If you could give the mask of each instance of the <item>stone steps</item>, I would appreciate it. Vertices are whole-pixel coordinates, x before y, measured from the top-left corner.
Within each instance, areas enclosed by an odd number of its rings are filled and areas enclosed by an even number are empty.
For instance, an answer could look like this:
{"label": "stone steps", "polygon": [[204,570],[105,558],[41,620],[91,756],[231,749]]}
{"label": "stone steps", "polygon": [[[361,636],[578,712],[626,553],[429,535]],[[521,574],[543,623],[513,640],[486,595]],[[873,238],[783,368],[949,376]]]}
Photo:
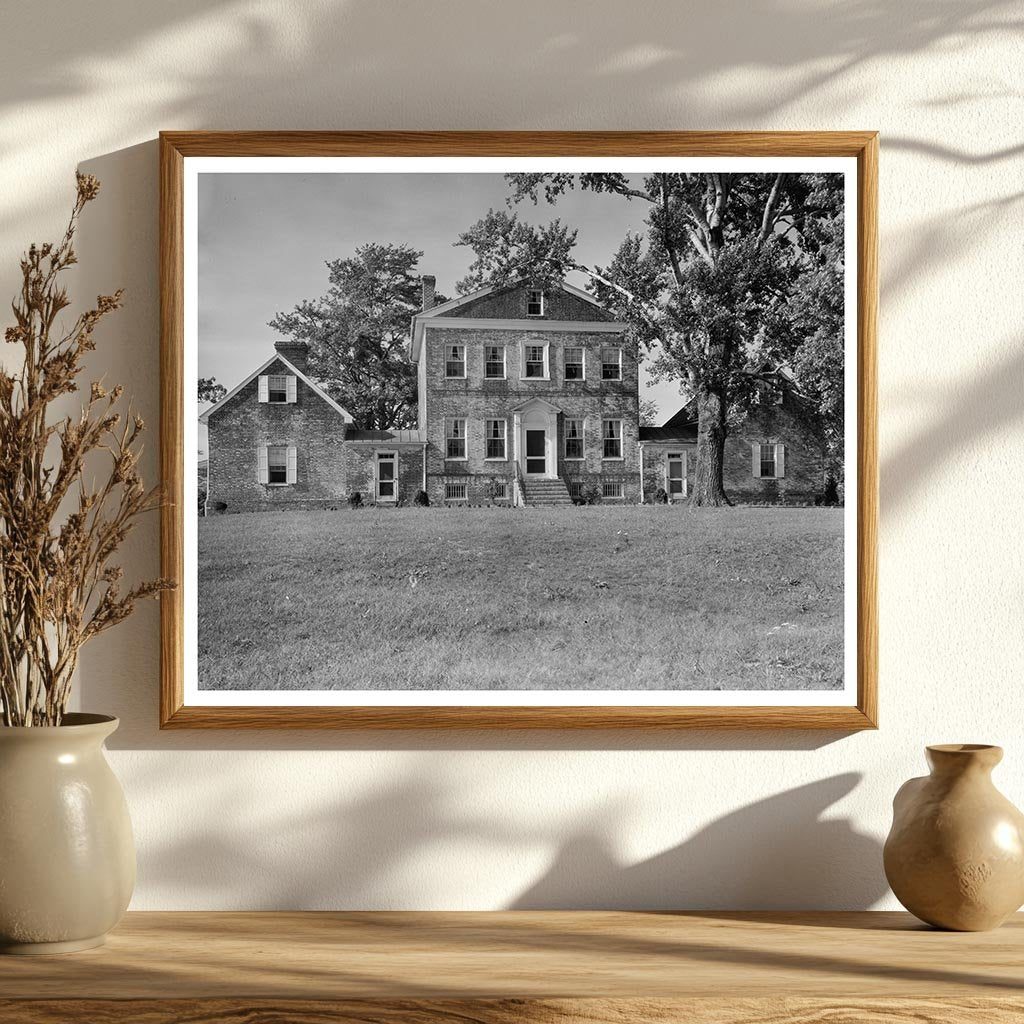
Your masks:
{"label": "stone steps", "polygon": [[524,482],[523,489],[525,504],[539,506],[560,506],[571,505],[572,501],[564,481],[560,480],[536,480]]}

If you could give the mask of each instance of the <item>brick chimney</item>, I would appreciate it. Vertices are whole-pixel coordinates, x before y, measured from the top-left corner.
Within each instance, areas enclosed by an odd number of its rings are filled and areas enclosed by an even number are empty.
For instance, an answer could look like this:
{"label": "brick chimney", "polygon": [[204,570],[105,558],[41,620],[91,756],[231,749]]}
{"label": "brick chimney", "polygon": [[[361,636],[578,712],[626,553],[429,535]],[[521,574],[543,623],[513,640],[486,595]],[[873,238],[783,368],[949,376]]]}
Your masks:
{"label": "brick chimney", "polygon": [[432,308],[435,304],[435,294],[436,278],[431,275],[421,275],[422,295],[422,311],[426,311]]}
{"label": "brick chimney", "polygon": [[292,339],[281,339],[275,342],[275,350],[303,374],[307,373],[308,365],[309,346],[306,342]]}

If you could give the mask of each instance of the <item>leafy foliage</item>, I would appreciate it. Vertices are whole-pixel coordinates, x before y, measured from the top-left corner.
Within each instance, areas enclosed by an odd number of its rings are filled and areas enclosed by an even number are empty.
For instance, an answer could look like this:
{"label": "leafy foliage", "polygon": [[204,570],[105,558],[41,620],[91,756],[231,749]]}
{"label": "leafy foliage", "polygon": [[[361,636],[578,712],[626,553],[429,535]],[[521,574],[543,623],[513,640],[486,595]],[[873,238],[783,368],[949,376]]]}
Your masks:
{"label": "leafy foliage", "polygon": [[509,284],[526,277],[537,287],[544,287],[561,279],[572,266],[571,252],[576,242],[577,232],[568,228],[557,219],[545,226],[539,227],[523,223],[516,214],[490,209],[487,215],[458,237],[455,245],[471,247],[475,255],[468,276],[457,282],[456,289],[461,296],[487,285]]}
{"label": "leafy foliage", "polygon": [[415,426],[417,395],[416,370],[406,354],[411,316],[420,309],[420,283],[415,271],[422,252],[405,245],[369,243],[358,247],[352,257],[327,262],[329,289],[322,297],[301,302],[290,312],[277,314],[268,326],[290,338],[307,342],[310,347],[310,372],[333,398],[351,412],[359,426],[370,430]]}
{"label": "leafy foliage", "polygon": [[201,403],[215,403],[221,400],[227,394],[227,389],[218,383],[214,377],[209,378],[199,378],[198,383],[198,401]]}
{"label": "leafy foliage", "polygon": [[639,422],[640,426],[651,427],[656,426],[659,418],[659,412],[657,403],[650,399],[641,399],[639,403]]}

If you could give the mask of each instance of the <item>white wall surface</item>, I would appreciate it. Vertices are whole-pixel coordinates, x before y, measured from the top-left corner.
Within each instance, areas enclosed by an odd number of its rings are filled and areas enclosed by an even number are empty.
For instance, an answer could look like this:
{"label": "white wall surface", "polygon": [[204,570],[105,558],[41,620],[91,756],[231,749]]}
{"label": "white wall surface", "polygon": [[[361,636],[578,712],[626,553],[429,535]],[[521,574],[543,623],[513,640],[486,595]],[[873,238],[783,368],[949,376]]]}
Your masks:
{"label": "white wall surface", "polygon": [[[157,729],[158,616],[151,605],[88,649],[81,671],[80,704],[122,717],[109,755],[128,792],[139,842],[138,908],[892,908],[879,856],[897,785],[922,769],[926,742],[996,742],[1008,750],[997,780],[1011,798],[1024,805],[1024,287],[1024,172],[1021,8],[1015,3],[950,0],[884,2],[543,0],[178,0],[4,3],[0,64],[0,295],[14,294],[19,251],[62,230],[77,165],[101,177],[104,193],[86,212],[73,286],[80,301],[125,285],[128,307],[105,323],[92,369],[128,386],[155,431],[144,467],[154,481],[158,407],[157,132],[162,129],[875,129],[881,130],[881,731],[847,736],[823,733],[536,734],[162,733]],[[133,538],[126,565],[143,576],[158,571],[156,519]]]}

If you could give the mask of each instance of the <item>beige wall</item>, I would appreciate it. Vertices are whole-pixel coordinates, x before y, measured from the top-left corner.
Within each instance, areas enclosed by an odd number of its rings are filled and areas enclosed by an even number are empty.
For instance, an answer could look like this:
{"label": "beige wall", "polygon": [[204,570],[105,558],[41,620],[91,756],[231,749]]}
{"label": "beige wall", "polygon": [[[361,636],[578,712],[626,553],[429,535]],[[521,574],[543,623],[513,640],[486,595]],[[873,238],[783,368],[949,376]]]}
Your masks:
{"label": "beige wall", "polygon": [[[1011,797],[1024,804],[1024,400],[1022,256],[1021,36],[1014,4],[973,0],[911,0],[903,3],[551,2],[478,0],[402,3],[391,0],[179,0],[173,3],[102,0],[85,5],[39,0],[6,6],[0,50],[0,296],[13,293],[19,249],[60,231],[76,164],[100,176],[105,192],[85,219],[75,289],[81,299],[124,284],[128,307],[105,327],[94,368],[128,384],[153,427],[157,420],[156,132],[161,129],[528,128],[878,128],[881,132],[881,732],[848,737],[827,734],[541,735],[162,733],[157,732],[157,614],[152,606],[87,650],[82,667],[81,704],[123,717],[110,754],[131,801],[141,856],[135,907],[470,907],[624,905],[658,907],[892,906],[881,872],[879,847],[897,784],[920,769],[926,741],[990,741],[1009,749],[998,779]],[[130,569],[156,571],[155,521],[130,544]],[[153,478],[155,444],[145,463]]]}

